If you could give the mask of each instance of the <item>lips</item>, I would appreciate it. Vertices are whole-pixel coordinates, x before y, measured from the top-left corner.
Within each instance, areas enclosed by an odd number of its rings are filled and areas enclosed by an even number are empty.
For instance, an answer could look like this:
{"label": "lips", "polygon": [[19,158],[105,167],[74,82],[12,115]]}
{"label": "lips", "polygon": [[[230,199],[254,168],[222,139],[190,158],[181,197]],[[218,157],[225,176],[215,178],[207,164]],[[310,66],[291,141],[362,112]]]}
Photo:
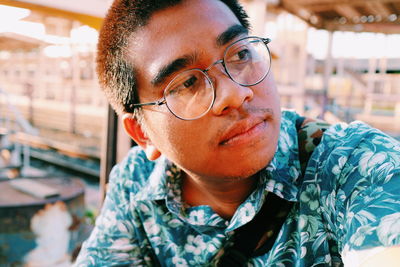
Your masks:
{"label": "lips", "polygon": [[247,139],[250,139],[258,133],[265,127],[266,121],[262,118],[252,118],[248,119],[239,121],[228,128],[226,132],[222,136],[219,143],[221,145],[227,145],[235,143],[242,143],[248,141]]}

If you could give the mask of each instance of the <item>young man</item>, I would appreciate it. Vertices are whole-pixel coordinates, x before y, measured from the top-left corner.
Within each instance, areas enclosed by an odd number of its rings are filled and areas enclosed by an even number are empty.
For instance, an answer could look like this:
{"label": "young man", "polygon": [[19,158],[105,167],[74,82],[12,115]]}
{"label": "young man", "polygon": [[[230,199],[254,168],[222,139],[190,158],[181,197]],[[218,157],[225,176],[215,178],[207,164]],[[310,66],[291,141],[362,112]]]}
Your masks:
{"label": "young man", "polygon": [[[393,139],[361,122],[329,127],[301,170],[300,164],[306,156],[298,148],[313,149],[313,143],[304,139],[299,146],[298,139],[314,129],[325,131],[324,125],[305,121],[293,112],[281,112],[278,95],[270,68],[269,39],[249,36],[247,16],[235,0],[214,0],[152,1],[116,0],[107,15],[99,38],[98,69],[100,80],[111,104],[122,117],[126,132],[141,146],[132,149],[126,159],[113,169],[106,200],[91,237],[85,242],[77,261],[76,266],[102,266],[121,265],[144,266],[183,266],[228,265],[224,259],[230,250],[231,260],[254,266],[339,266],[365,266],[383,258],[387,261],[386,266],[396,266],[400,253],[400,144]],[[236,233],[245,226],[261,220],[261,228],[268,225],[246,258],[229,249],[240,246],[241,239]],[[242,236],[250,235],[251,229],[242,231]]]}

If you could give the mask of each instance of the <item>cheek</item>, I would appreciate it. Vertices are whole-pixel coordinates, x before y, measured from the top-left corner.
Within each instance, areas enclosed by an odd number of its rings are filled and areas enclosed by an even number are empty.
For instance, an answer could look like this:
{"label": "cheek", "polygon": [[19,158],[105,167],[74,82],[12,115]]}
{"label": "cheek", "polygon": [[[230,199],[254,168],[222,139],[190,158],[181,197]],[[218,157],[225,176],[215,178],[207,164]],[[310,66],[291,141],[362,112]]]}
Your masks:
{"label": "cheek", "polygon": [[273,108],[275,113],[279,112],[280,106],[280,99],[279,95],[277,91],[276,85],[273,77],[271,72],[264,81],[258,85],[257,84],[258,92],[261,100],[267,102],[269,107]]}
{"label": "cheek", "polygon": [[199,150],[205,150],[209,149],[204,141],[206,140],[204,131],[205,127],[201,127],[190,121],[184,121],[174,118],[166,118],[166,116],[160,116],[160,118],[151,118],[151,123],[148,125],[149,129],[149,136],[152,142],[157,148],[163,154],[169,159],[180,165],[190,158],[194,153],[198,156],[204,154]]}

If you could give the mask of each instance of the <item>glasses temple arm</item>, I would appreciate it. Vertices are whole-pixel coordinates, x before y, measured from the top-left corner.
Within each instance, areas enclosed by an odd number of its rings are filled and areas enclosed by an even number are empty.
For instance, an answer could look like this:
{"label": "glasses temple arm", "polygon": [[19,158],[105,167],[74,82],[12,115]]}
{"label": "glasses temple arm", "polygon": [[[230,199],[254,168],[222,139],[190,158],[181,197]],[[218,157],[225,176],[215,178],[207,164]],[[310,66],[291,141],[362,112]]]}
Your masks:
{"label": "glasses temple arm", "polygon": [[132,108],[145,106],[158,105],[158,106],[162,105],[166,103],[165,99],[161,99],[155,102],[141,103],[135,104],[131,104],[131,106]]}

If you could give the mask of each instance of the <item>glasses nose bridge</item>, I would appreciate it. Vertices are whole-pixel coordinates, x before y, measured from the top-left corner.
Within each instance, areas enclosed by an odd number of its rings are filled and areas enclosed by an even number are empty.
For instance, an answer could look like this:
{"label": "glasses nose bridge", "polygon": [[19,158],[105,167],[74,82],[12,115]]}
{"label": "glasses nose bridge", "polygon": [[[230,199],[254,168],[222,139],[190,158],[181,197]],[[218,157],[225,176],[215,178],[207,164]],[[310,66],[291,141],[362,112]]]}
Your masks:
{"label": "glasses nose bridge", "polygon": [[228,73],[226,72],[226,68],[224,62],[224,61],[225,60],[221,59],[216,61],[210,65],[205,69],[203,71],[205,74],[209,76],[209,71],[215,66],[216,66],[220,64],[221,67],[219,69],[223,74],[229,77]]}

